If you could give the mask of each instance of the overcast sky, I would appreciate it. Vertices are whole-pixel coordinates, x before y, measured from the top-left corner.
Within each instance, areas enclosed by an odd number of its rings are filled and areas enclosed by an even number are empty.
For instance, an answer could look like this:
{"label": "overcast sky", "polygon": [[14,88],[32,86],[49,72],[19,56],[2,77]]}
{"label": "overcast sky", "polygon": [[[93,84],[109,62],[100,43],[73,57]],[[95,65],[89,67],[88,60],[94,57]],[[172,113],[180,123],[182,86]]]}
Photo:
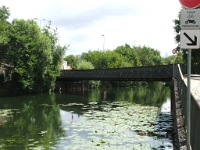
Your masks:
{"label": "overcast sky", "polygon": [[[123,45],[126,43],[132,46],[135,45],[145,46],[153,48],[160,51],[162,56],[172,55],[172,51],[176,46],[174,38],[175,34],[173,28],[174,24],[172,20],[176,19],[181,8],[179,0],[105,0],[0,0],[0,6],[4,5],[9,7],[11,14],[9,19],[11,22],[14,18],[23,19],[28,19],[39,18],[38,23],[41,27],[48,23],[49,19],[56,28],[57,26],[61,44],[70,45],[65,55],[75,54],[73,55],[80,55],[84,52],[88,52],[90,50],[103,50],[103,43],[105,51],[106,49],[113,50],[118,46]],[[105,43],[103,42],[105,37]]]}

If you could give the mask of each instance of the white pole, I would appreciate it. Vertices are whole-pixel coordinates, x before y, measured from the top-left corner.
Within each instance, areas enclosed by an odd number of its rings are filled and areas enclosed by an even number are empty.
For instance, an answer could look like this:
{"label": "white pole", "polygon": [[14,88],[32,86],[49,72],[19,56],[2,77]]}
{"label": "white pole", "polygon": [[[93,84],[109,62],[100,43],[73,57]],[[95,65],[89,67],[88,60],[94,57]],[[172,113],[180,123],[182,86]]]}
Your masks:
{"label": "white pole", "polygon": [[188,55],[187,62],[188,60],[187,71],[188,76],[187,79],[187,131],[186,135],[187,145],[187,150],[190,150],[190,119],[191,103],[191,99],[190,86],[191,70],[191,49],[188,49]]}

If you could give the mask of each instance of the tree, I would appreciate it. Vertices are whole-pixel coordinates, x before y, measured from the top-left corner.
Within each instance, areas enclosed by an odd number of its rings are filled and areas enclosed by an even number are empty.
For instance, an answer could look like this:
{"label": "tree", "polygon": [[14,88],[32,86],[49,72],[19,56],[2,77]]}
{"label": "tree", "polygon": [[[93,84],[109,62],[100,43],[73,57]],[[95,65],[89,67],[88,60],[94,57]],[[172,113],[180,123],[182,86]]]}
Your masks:
{"label": "tree", "polygon": [[102,68],[103,60],[102,58],[103,56],[104,55],[102,51],[93,50],[95,51],[90,51],[87,53],[82,53],[81,58],[82,59],[86,60],[86,61],[90,62],[94,65],[95,69],[102,69],[103,67]]}
{"label": "tree", "polygon": [[181,31],[180,22],[180,10],[178,14],[178,19],[173,20],[174,24],[175,24],[174,29],[174,30],[176,34],[176,36],[174,38],[177,43],[176,51],[179,52],[180,50],[180,29]]}
{"label": "tree", "polygon": [[42,30],[44,35],[48,37],[50,40],[50,53],[52,57],[52,61],[51,62],[47,68],[47,79],[46,83],[50,83],[47,86],[52,89],[54,89],[56,80],[56,77],[60,76],[60,70],[62,62],[63,57],[65,53],[65,51],[68,47],[70,45],[66,46],[61,46],[59,43],[59,39],[58,35],[57,28],[56,29],[52,29],[51,26],[51,21],[49,21],[49,24],[45,26]]}
{"label": "tree", "polygon": [[94,50],[96,51],[89,51],[88,53],[84,53],[81,55],[81,59],[84,59],[91,62],[94,65],[95,69],[100,69],[111,68],[115,68],[130,67],[131,65],[131,64],[126,62],[128,61],[121,55],[115,51],[108,50],[104,52],[102,51],[98,51]]}
{"label": "tree", "polygon": [[171,64],[184,64],[183,57],[182,55],[184,54],[181,52],[177,53],[176,55],[172,55],[166,58],[165,59],[165,64],[168,64],[166,65]]}
{"label": "tree", "polygon": [[14,72],[12,76],[12,88],[15,88],[26,93],[29,92],[37,92],[40,88],[42,92],[45,88],[46,83],[42,81],[45,77],[46,72],[47,74],[47,66],[51,63],[52,59],[52,58],[50,50],[51,49],[50,44],[51,44],[49,38],[41,33],[39,28],[37,24],[32,20],[27,20],[29,21],[15,19],[12,23],[12,27],[11,29],[9,45],[7,47],[7,63],[11,64],[14,68]]}
{"label": "tree", "polygon": [[3,21],[8,19],[10,15],[10,13],[9,8],[3,5],[4,6],[0,7],[0,21]]}
{"label": "tree", "polygon": [[[114,51],[118,53],[122,56],[124,57],[124,65],[122,66],[127,67],[136,66],[140,66],[140,64],[139,57],[136,51],[127,44],[124,45],[126,46],[118,46]],[[131,65],[126,64],[128,63]]]}
{"label": "tree", "polygon": [[81,60],[80,65],[79,63],[78,69],[94,69],[94,67],[92,63],[85,60]]}
{"label": "tree", "polygon": [[[101,60],[103,61],[101,61],[102,63],[102,68],[118,68],[127,67],[131,65],[129,63],[125,63],[126,61],[123,56],[118,53],[117,53],[114,51],[106,50],[108,51],[104,52],[103,56]],[[126,65],[128,66],[125,66]]]}
{"label": "tree", "polygon": [[8,34],[9,36],[10,23],[6,20],[8,19],[10,14],[9,10],[10,9],[4,6],[3,6],[1,7],[0,8],[0,34],[1,32],[0,37],[0,62],[4,62],[5,60],[5,53],[6,55],[5,45],[8,44],[9,39]]}
{"label": "tree", "polygon": [[55,83],[56,77],[60,75],[60,70],[62,57],[66,48],[59,45],[58,42],[57,34],[55,30],[51,31],[50,24],[45,28],[43,32],[40,29],[40,28],[34,20],[13,19],[11,26],[9,36],[9,40],[7,44],[4,44],[4,48],[6,51],[6,62],[13,66],[13,70],[12,79],[10,86],[10,91],[15,91],[11,93],[21,94],[32,93],[37,93],[41,92],[46,91],[55,87]]}
{"label": "tree", "polygon": [[74,69],[77,69],[78,68],[78,64],[80,60],[79,57],[80,56],[69,55],[65,57],[64,60],[68,62],[66,63]]}
{"label": "tree", "polygon": [[139,58],[140,61],[142,66],[147,66],[162,65],[164,63],[164,59],[161,56],[159,51],[157,50],[155,50],[149,47],[144,46],[142,47],[138,46],[140,47],[134,47],[134,48],[138,54]]}

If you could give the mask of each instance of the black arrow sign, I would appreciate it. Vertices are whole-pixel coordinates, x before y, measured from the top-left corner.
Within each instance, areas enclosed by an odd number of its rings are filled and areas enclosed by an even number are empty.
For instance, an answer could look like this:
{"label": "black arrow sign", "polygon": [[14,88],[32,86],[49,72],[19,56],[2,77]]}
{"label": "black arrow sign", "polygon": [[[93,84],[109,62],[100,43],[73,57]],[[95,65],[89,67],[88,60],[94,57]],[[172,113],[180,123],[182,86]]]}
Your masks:
{"label": "black arrow sign", "polygon": [[197,38],[198,37],[194,36],[194,40],[190,38],[188,34],[184,32],[184,35],[192,42],[190,43],[186,43],[187,45],[196,46],[197,44]]}

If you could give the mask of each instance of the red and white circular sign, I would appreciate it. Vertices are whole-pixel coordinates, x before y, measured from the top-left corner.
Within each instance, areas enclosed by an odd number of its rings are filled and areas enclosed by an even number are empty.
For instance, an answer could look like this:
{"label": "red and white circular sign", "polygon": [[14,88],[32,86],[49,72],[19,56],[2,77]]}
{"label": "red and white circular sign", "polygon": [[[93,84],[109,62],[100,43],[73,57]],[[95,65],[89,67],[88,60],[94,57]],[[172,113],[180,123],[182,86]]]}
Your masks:
{"label": "red and white circular sign", "polygon": [[187,8],[195,8],[199,6],[200,4],[200,0],[179,0],[182,5]]}
{"label": "red and white circular sign", "polygon": [[176,54],[176,48],[171,51],[173,52],[171,53]]}

